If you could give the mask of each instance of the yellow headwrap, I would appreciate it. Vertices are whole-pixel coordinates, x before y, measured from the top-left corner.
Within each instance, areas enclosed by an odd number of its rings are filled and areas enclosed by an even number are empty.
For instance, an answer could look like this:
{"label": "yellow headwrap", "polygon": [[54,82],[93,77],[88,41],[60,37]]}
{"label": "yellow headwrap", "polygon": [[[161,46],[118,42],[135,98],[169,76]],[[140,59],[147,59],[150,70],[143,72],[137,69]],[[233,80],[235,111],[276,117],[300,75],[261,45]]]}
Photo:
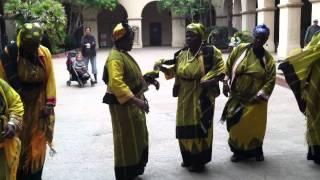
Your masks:
{"label": "yellow headwrap", "polygon": [[127,32],[126,28],[121,24],[123,23],[120,23],[116,25],[113,31],[112,36],[112,40],[115,41],[119,40],[120,39],[125,36]]}
{"label": "yellow headwrap", "polygon": [[42,36],[43,33],[40,24],[36,23],[25,23],[20,30],[17,36],[17,46],[20,47],[21,45],[21,41],[32,41],[36,43],[40,43]]}
{"label": "yellow headwrap", "polygon": [[204,26],[200,23],[192,23],[187,26],[187,31],[189,31],[193,32],[198,35],[200,35],[201,39],[204,40],[205,40],[205,30]]}

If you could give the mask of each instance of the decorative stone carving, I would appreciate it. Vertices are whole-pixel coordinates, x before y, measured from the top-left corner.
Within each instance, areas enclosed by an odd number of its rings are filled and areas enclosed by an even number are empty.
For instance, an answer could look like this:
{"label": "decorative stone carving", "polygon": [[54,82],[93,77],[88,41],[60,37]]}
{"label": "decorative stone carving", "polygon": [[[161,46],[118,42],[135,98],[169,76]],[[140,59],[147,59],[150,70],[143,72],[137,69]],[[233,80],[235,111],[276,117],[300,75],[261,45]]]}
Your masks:
{"label": "decorative stone carving", "polygon": [[134,33],[134,45],[139,45],[140,44],[139,41],[139,27],[137,26],[132,26],[132,29]]}

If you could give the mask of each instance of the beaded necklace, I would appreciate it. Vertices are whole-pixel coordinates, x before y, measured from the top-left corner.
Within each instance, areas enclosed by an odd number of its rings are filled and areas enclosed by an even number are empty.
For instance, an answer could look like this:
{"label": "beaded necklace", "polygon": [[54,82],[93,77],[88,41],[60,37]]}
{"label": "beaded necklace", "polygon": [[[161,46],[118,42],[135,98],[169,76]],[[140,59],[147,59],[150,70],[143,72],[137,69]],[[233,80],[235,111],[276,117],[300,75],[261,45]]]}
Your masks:
{"label": "beaded necklace", "polygon": [[191,62],[192,61],[196,58],[200,51],[202,46],[202,43],[199,47],[199,48],[194,56],[190,59],[189,58],[190,47],[189,49],[188,47],[187,56],[186,59],[187,57],[187,62]]}

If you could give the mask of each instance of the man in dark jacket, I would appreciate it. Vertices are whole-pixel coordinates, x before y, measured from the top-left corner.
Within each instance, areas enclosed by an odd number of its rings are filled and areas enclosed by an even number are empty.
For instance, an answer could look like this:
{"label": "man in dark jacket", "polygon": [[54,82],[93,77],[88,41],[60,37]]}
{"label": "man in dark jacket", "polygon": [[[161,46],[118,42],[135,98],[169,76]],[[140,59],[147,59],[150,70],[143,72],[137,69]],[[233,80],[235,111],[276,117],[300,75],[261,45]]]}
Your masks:
{"label": "man in dark jacket", "polygon": [[304,40],[304,45],[306,46],[311,40],[314,34],[318,31],[320,31],[320,26],[318,25],[318,21],[316,18],[313,22],[313,25],[312,25],[307,28]]}
{"label": "man in dark jacket", "polygon": [[85,27],[85,34],[82,38],[81,40],[82,54],[84,58],[84,61],[88,69],[89,60],[91,62],[92,74],[94,75],[95,81],[93,82],[97,83],[97,75],[96,58],[96,51],[95,46],[96,48],[96,42],[95,38],[91,33],[91,27]]}

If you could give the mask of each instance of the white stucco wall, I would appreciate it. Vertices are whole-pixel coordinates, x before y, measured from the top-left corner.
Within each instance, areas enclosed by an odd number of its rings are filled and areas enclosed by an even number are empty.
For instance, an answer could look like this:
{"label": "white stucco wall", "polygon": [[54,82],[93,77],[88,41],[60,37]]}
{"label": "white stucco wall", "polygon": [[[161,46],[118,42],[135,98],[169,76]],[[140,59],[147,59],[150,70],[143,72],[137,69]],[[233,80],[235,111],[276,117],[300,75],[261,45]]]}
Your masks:
{"label": "white stucco wall", "polygon": [[171,17],[168,11],[163,12],[159,12],[157,8],[155,3],[151,3],[153,4],[148,4],[143,11],[142,22],[142,29],[143,33],[142,35],[143,41],[143,45],[145,46],[149,46],[150,44],[150,23],[161,23],[161,37],[162,45],[171,45],[172,37],[171,39],[172,33],[172,26]]}

